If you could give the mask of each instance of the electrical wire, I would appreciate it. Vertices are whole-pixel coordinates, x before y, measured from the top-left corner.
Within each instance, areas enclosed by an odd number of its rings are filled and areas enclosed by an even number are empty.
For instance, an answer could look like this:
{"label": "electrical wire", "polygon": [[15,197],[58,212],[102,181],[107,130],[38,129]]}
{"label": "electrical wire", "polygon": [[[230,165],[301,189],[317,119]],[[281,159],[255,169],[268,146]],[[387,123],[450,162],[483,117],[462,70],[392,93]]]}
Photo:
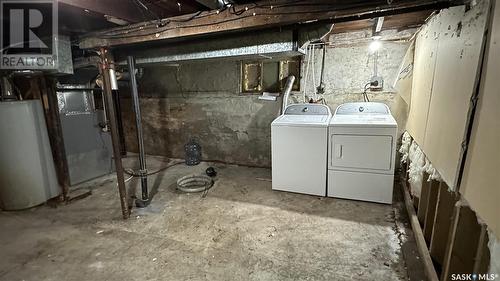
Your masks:
{"label": "electrical wire", "polygon": [[312,45],[312,60],[311,58],[312,72],[313,92],[314,100],[317,100],[317,96],[315,86],[316,88],[316,80],[315,71],[316,69],[315,64],[315,45]]}
{"label": "electrical wire", "polygon": [[306,97],[307,88],[309,72],[309,66],[311,58],[310,57],[309,45],[307,45],[306,48],[306,57],[307,57],[305,74],[304,79],[303,96],[304,102],[307,102]]}
{"label": "electrical wire", "polygon": [[[214,23],[193,25],[189,26],[182,26],[167,28],[161,28],[172,22],[185,22],[213,15],[212,11],[206,13],[204,16],[201,11],[186,19],[178,19],[180,20],[171,19],[164,22],[160,19],[160,24],[155,24],[152,22],[132,28],[125,27],[121,29],[115,29],[95,36],[102,39],[128,38],[132,37],[153,35],[159,32],[162,32],[178,28],[188,28],[208,26],[215,24],[225,23],[239,20],[243,18],[254,16],[255,13],[238,18],[228,19]],[[356,4],[350,5],[341,9],[338,9],[338,5],[326,3],[309,3],[303,0],[300,0],[276,5],[251,3],[254,6],[247,6],[238,10],[237,11],[235,6],[231,4],[226,4],[219,12],[227,10],[231,14],[240,16],[247,12],[251,11],[258,8],[267,8],[271,9],[289,7],[298,7],[305,6],[322,7],[323,9],[315,11],[278,12],[268,13],[260,13],[257,15],[289,15],[317,13],[324,13],[326,8],[335,8],[339,11],[362,6],[361,4]],[[157,28],[154,32],[130,36],[122,35],[139,30],[146,30],[153,28]],[[124,31],[121,35],[117,32]],[[109,33],[114,33],[114,35],[109,35]]]}
{"label": "electrical wire", "polygon": [[[315,91],[319,94],[324,94],[324,86],[325,88],[324,81],[324,74],[325,66],[326,48],[326,44],[323,44],[322,60],[321,67],[320,78],[320,82],[317,88],[315,89],[318,91]],[[321,90],[321,93],[320,92]]]}
{"label": "electrical wire", "polygon": [[[309,14],[320,13],[325,13],[324,9],[313,11],[276,12],[270,13],[265,13],[265,12],[257,14],[254,13],[246,15],[243,14],[257,8],[269,8],[271,9],[283,7],[307,6],[326,7],[334,7],[336,6],[331,4],[311,3],[301,3],[297,2],[272,6],[274,5],[263,5],[254,3],[251,7],[247,6],[238,10],[232,5],[225,6],[222,10],[227,10],[232,14],[241,17],[222,20],[217,22],[173,27],[166,27],[169,23],[178,22],[185,22],[213,15],[213,12],[209,12],[203,15],[203,12],[199,12],[187,19],[177,20],[171,19],[164,23],[160,19],[161,25],[143,25],[130,29],[123,30],[123,34],[119,33],[115,33],[112,35],[106,35],[107,33],[101,35],[97,35],[98,38],[105,39],[116,39],[148,36],[174,29],[187,28],[201,27],[224,23],[235,21],[254,16],[267,16]],[[144,33],[135,35],[123,35],[139,30],[145,30],[155,28],[153,32]],[[121,31],[116,29],[108,32],[114,32]],[[229,9],[226,8],[229,6]]]}
{"label": "electrical wire", "polygon": [[372,82],[367,82],[369,83],[365,84],[364,88],[363,95],[364,102],[370,102],[369,98],[368,97],[367,92],[368,88],[371,83]]}
{"label": "electrical wire", "polygon": [[141,13],[146,20],[147,18],[144,13],[143,10],[148,12],[148,13],[159,21],[161,20],[157,14],[152,11],[140,0],[130,0],[137,6],[138,6]]}

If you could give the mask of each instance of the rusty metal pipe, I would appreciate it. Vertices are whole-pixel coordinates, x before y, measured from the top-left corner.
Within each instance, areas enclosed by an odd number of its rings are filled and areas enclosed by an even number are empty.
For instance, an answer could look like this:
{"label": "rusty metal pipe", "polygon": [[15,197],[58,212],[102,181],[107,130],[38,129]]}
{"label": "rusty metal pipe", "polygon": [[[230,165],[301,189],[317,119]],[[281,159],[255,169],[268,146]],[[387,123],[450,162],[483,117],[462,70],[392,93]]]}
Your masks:
{"label": "rusty metal pipe", "polygon": [[129,218],[130,214],[128,203],[128,197],[124,179],[124,170],[122,164],[121,157],[120,140],[114,103],[112,91],[111,79],[109,70],[114,68],[114,63],[107,49],[101,47],[100,52],[100,61],[99,70],[103,78],[103,93],[105,105],[107,113],[112,142],[114,159],[119,193],[122,213],[123,218],[125,219]]}

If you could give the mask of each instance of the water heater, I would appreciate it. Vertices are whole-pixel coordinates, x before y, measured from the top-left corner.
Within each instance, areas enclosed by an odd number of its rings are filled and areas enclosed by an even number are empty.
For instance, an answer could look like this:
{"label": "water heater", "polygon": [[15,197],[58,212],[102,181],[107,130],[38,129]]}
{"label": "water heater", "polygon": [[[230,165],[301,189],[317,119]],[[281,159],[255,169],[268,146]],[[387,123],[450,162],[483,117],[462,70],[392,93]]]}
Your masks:
{"label": "water heater", "polygon": [[4,210],[17,210],[32,207],[43,203],[50,199],[58,196],[61,192],[57,179],[46,126],[43,109],[40,100],[28,100],[26,101],[12,101],[0,102],[0,208]]}

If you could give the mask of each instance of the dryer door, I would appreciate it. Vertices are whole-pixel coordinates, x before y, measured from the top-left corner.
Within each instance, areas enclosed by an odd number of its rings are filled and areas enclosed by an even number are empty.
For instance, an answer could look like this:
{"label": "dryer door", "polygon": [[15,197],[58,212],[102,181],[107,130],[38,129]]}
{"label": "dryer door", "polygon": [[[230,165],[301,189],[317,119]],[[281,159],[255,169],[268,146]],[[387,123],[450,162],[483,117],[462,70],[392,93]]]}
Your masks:
{"label": "dryer door", "polygon": [[393,137],[386,135],[341,135],[333,134],[330,139],[330,165],[334,168],[339,168],[375,170],[387,171],[391,170],[393,163],[392,164],[393,154],[392,147]]}

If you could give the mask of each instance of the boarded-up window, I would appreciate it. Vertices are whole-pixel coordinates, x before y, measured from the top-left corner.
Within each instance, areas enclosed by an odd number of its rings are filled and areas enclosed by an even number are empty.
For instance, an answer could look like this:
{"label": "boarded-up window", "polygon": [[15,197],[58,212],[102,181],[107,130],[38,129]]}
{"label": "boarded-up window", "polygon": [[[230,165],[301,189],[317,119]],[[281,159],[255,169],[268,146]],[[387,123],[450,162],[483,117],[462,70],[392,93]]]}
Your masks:
{"label": "boarded-up window", "polygon": [[261,62],[242,62],[242,71],[241,75],[242,83],[242,93],[280,92],[284,89],[284,87],[288,76],[293,74],[296,78],[292,90],[300,91],[300,58],[291,58],[284,60],[273,60]]}

